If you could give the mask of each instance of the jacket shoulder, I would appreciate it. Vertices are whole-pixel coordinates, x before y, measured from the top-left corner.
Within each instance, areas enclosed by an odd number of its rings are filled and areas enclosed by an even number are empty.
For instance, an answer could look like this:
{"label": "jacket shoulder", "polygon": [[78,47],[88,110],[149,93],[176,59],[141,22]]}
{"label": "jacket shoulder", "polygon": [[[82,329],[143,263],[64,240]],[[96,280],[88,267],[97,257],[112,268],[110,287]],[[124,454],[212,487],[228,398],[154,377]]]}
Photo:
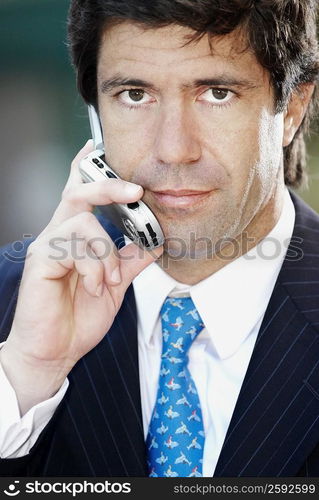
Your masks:
{"label": "jacket shoulder", "polygon": [[311,231],[316,233],[319,229],[319,214],[304,201],[294,192],[290,190],[290,195],[296,210],[296,214],[295,229],[303,230],[306,232]]}
{"label": "jacket shoulder", "polygon": [[294,193],[290,193],[295,207],[296,216],[294,230],[286,256],[278,280],[283,286],[297,308],[304,316],[309,323],[313,326],[315,330],[319,331],[319,308],[318,304],[319,284],[319,215]]}

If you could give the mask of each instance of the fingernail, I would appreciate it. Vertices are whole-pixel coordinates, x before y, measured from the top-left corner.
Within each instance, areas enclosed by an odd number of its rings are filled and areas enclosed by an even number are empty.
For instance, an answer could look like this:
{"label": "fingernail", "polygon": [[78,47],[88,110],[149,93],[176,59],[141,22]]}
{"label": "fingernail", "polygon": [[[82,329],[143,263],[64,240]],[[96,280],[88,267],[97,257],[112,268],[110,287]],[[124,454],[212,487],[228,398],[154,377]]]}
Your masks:
{"label": "fingernail", "polygon": [[134,196],[138,194],[142,189],[143,188],[139,185],[132,183],[126,183],[124,187],[125,191],[127,195]]}
{"label": "fingernail", "polygon": [[121,278],[120,271],[119,267],[116,267],[113,271],[111,275],[111,279],[114,283],[118,283],[117,284],[121,282]]}
{"label": "fingernail", "polygon": [[164,248],[163,246],[159,246],[161,247],[157,247],[153,249],[152,250],[153,255],[158,258],[163,254]]}
{"label": "fingernail", "polygon": [[104,286],[104,284],[102,283],[100,283],[97,288],[96,292],[96,296],[99,297],[101,297],[103,292]]}

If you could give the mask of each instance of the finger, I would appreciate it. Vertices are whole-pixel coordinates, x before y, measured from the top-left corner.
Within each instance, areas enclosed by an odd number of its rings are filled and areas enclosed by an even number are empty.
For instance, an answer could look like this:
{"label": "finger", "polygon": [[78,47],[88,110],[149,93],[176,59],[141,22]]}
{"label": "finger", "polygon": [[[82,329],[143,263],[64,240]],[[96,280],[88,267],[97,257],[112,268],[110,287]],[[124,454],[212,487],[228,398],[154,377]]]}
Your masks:
{"label": "finger", "polygon": [[[121,278],[119,270],[119,259],[117,250],[112,240],[93,214],[89,212],[84,212],[64,221],[59,227],[36,240],[30,247],[31,254],[40,254],[42,259],[46,259],[47,273],[49,277],[61,278],[65,274],[59,269],[53,267],[52,256],[57,256],[62,254],[61,245],[68,241],[72,242],[72,252],[73,260],[77,259],[78,255],[82,256],[82,249],[84,244],[89,257],[93,260],[97,259],[102,263],[104,270],[104,281],[110,285],[119,283]],[[28,259],[28,265],[32,265],[32,259]]]}
{"label": "finger", "polygon": [[144,269],[153,262],[157,260],[163,253],[163,246],[150,250],[144,249],[133,243],[130,243],[118,251],[121,266],[122,284],[123,286],[128,287],[135,277]]}
{"label": "finger", "polygon": [[[79,162],[86,156],[91,152],[94,151],[94,147],[93,140],[89,139],[83,147],[78,153],[73,160],[71,164],[71,167],[68,179],[63,192],[68,191],[71,187],[82,183],[82,178],[78,168]],[[50,230],[50,223],[46,227],[39,235],[40,237],[45,234]],[[58,208],[55,212],[60,208]]]}
{"label": "finger", "polygon": [[102,295],[104,286],[104,266],[100,259],[95,254],[95,258],[92,258],[92,248],[89,249],[86,240],[77,245],[76,256],[74,253],[74,246],[72,241],[66,241],[59,244],[59,255],[49,255],[49,258],[55,261],[54,265],[60,266],[62,274],[68,274],[69,271],[76,270],[83,280],[83,285],[87,293],[94,297],[98,297]]}
{"label": "finger", "polygon": [[54,214],[48,226],[50,230],[68,218],[72,217],[77,214],[86,211],[92,211],[94,206],[99,205],[107,205],[113,203],[129,203],[139,200],[143,195],[143,188],[139,185],[118,179],[107,179],[104,181],[100,181],[89,183],[78,184],[64,190],[61,201]]}
{"label": "finger", "polygon": [[[76,258],[72,241],[64,241],[59,243],[59,248],[51,251],[43,244],[32,247],[32,258],[36,260],[36,265],[32,264],[32,259],[29,259],[25,267],[21,285],[21,289],[35,284],[41,282],[41,287],[36,286],[35,293],[40,289],[42,294],[45,295],[45,283],[49,286],[52,294],[54,283],[58,286],[61,278],[69,277],[69,282],[70,292],[73,294],[78,282],[78,276],[82,277],[83,286],[87,293],[94,297],[98,297],[102,295],[104,287],[104,268],[103,264],[98,258],[92,259],[90,254],[86,251],[86,241],[82,244],[78,244]],[[50,304],[51,309],[58,304]],[[77,274],[69,274],[74,270]]]}
{"label": "finger", "polygon": [[119,179],[112,178],[100,181],[97,181],[89,183],[85,183],[75,186],[65,194],[64,199],[70,204],[76,206],[83,202],[87,202],[89,206],[102,205],[113,203],[127,203],[135,201],[141,197],[143,193],[143,188],[139,185]]}
{"label": "finger", "polygon": [[120,262],[120,269],[122,278],[120,283],[107,288],[112,297],[117,309],[119,308],[123,300],[124,295],[127,289],[137,275],[145,268],[157,259],[163,252],[163,246],[157,248],[150,251],[141,248],[134,243],[130,243],[118,251]]}
{"label": "finger", "polygon": [[81,160],[90,153],[94,151],[94,147],[93,140],[89,139],[83,147],[77,154],[72,161],[69,176],[66,184],[65,189],[67,189],[74,185],[78,184],[82,182],[82,178],[78,168],[78,166]]}
{"label": "finger", "polygon": [[104,267],[104,283],[108,285],[118,285],[121,281],[120,263],[117,249],[110,237],[106,239],[104,235],[100,236],[96,236],[95,238],[91,238],[88,242],[87,251],[89,256],[94,259],[98,258],[102,263]]}

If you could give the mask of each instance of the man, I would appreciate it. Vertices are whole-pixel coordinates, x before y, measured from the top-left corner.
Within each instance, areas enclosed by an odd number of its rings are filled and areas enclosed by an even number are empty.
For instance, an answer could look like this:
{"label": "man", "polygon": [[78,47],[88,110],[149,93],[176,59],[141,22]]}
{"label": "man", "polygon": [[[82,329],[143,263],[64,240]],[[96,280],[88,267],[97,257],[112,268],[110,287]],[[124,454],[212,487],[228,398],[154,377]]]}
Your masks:
{"label": "man", "polygon": [[[319,472],[318,334],[319,314],[318,216],[286,187],[299,185],[304,177],[304,135],[315,100],[319,61],[315,28],[317,5],[309,0],[200,0],[158,0],[151,3],[141,0],[72,0],[69,21],[70,44],[82,97],[98,109],[103,129],[107,162],[123,179],[83,185],[77,164],[93,147],[88,143],[74,160],[62,200],[47,228],[29,247],[21,280],[22,265],[10,262],[10,249],[4,249],[1,264],[1,316],[4,345],[1,350],[2,385],[7,403],[1,414],[0,468],[2,475],[87,476],[317,476]],[[95,205],[133,202],[141,198],[156,215],[166,238],[164,247],[150,253],[124,241],[113,227],[90,213]],[[52,241],[59,239],[60,259],[52,255]],[[267,242],[276,245],[269,258],[265,246]]]}

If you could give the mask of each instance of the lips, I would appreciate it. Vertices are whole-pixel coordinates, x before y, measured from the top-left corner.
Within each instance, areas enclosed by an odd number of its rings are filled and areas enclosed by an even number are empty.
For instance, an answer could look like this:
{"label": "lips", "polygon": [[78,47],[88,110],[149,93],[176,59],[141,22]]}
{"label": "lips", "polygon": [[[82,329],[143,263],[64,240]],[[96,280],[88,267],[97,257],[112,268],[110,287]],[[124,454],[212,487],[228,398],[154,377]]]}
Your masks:
{"label": "lips", "polygon": [[194,196],[210,192],[208,191],[207,191],[187,190],[165,190],[161,191],[153,191],[153,193],[163,195],[173,196],[177,197],[184,196]]}
{"label": "lips", "polygon": [[166,190],[164,191],[152,191],[151,193],[153,197],[158,204],[163,207],[172,208],[186,208],[194,206],[206,198],[212,191],[183,190]]}

